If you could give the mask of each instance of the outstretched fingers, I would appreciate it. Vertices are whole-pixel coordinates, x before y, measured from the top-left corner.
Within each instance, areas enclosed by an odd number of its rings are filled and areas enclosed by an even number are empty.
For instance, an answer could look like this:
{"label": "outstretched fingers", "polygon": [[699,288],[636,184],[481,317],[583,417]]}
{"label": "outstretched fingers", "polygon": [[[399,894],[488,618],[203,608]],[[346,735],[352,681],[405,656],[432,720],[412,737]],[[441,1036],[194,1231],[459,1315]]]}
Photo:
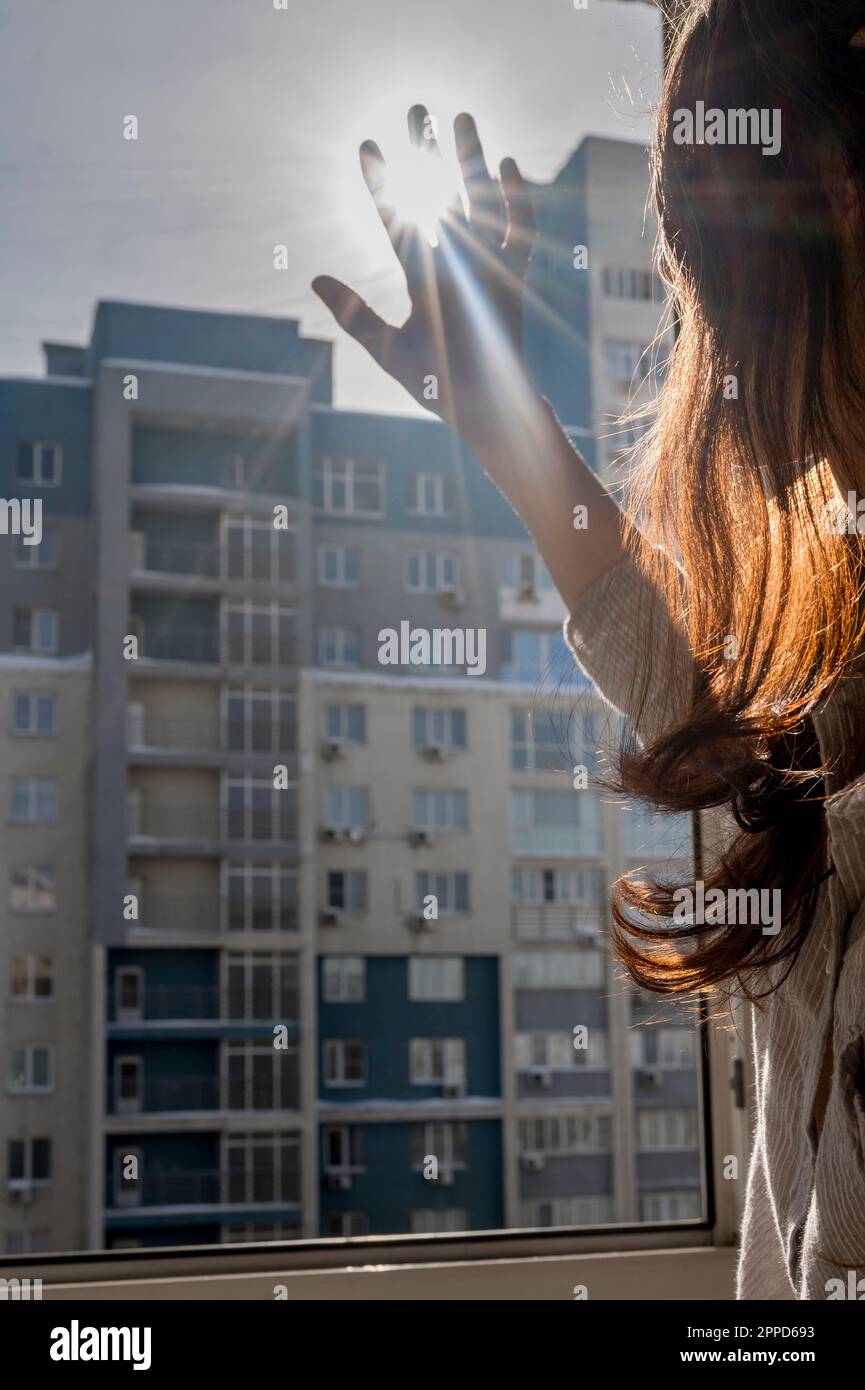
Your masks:
{"label": "outstretched fingers", "polygon": [[312,288],[333,315],[339,326],[364,347],[378,364],[389,370],[392,359],[394,339],[397,330],[386,322],[350,287],[330,276],[318,276],[312,283]]}
{"label": "outstretched fingers", "polygon": [[483,239],[498,246],[503,245],[506,229],[506,210],[499,183],[489,173],[474,119],[468,113],[460,113],[453,124],[457,155],[469,202],[469,215],[475,233]]}
{"label": "outstretched fingers", "polygon": [[501,162],[501,180],[508,211],[508,227],[505,245],[508,252],[511,266],[515,273],[521,276],[525,273],[537,234],[537,227],[532,200],[528,187],[514,159],[509,157]]}

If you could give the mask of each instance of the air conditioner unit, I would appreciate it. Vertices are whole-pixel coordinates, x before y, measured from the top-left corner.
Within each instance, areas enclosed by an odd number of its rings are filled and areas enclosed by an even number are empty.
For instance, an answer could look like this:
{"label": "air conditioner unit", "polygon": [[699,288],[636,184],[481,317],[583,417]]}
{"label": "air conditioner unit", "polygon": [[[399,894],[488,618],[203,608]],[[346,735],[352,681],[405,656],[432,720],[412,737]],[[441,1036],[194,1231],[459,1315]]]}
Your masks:
{"label": "air conditioner unit", "polygon": [[332,739],[324,742],[321,748],[321,754],[324,759],[328,761],[333,761],[345,757],[345,748],[342,740]]}
{"label": "air conditioner unit", "polygon": [[532,1172],[542,1172],[545,1166],[545,1159],[543,1155],[539,1153],[524,1153],[520,1159],[520,1165],[523,1171]]}
{"label": "air conditioner unit", "polygon": [[344,837],[344,832],[331,827],[323,826],[320,830],[319,834],[321,842],[330,843],[340,843]]}
{"label": "air conditioner unit", "polygon": [[519,589],[519,597],[520,601],[533,602],[538,602],[538,593],[533,583],[522,583]]}
{"label": "air conditioner unit", "polygon": [[364,843],[366,838],[366,831],[359,827],[353,827],[345,832],[345,839],[347,843],[354,845],[360,845]]}
{"label": "air conditioner unit", "polygon": [[440,590],[440,599],[443,606],[450,609],[459,609],[463,607],[465,603],[465,596],[463,590],[457,587],[453,587]]}
{"label": "air conditioner unit", "polygon": [[418,933],[433,931],[437,924],[435,919],[427,919],[423,913],[411,913],[406,915],[405,920],[405,925],[411,930]]}
{"label": "air conditioner unit", "polygon": [[318,913],[318,922],[321,927],[337,927],[340,922],[340,916],[337,911],[330,909],[324,909]]}
{"label": "air conditioner unit", "polygon": [[351,1189],[353,1185],[353,1179],[351,1174],[347,1173],[333,1173],[328,1175],[327,1184],[329,1189],[335,1191],[347,1191]]}
{"label": "air conditioner unit", "polygon": [[414,829],[409,832],[409,840],[412,846],[416,848],[423,847],[431,847],[435,841],[431,831]]}
{"label": "air conditioner unit", "polygon": [[445,1083],[443,1087],[443,1098],[450,1100],[462,1099],[465,1095],[465,1085],[462,1081],[461,1082]]}
{"label": "air conditioner unit", "polygon": [[14,1187],[9,1189],[8,1194],[11,1203],[23,1205],[31,1205],[34,1199],[34,1192],[32,1188],[28,1186],[26,1187]]}
{"label": "air conditioner unit", "polygon": [[421,749],[422,756],[427,760],[431,762],[440,763],[445,761],[449,750],[446,745],[439,743],[435,743],[426,746]]}
{"label": "air conditioner unit", "polygon": [[531,1078],[534,1085],[541,1088],[546,1089],[552,1088],[553,1076],[550,1071],[544,1070],[538,1068],[531,1071]]}

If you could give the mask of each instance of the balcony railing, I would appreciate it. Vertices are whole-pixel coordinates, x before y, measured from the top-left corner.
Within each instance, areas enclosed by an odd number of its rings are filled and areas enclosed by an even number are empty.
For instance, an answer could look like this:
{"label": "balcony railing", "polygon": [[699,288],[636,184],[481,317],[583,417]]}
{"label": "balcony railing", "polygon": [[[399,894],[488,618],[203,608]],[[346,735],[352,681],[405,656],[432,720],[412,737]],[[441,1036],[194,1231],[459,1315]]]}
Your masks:
{"label": "balcony railing", "polygon": [[228,720],[224,725],[214,719],[194,719],[175,716],[160,716],[132,710],[127,721],[127,742],[131,749],[161,749],[210,752],[214,751],[275,754],[280,751],[293,752],[296,747],[296,730],[290,722]]}
{"label": "balcony railing", "polygon": [[588,904],[560,904],[556,903],[528,904],[512,904],[511,913],[513,935],[520,940],[564,940],[589,939],[599,934],[602,928],[603,917],[599,906]]}
{"label": "balcony railing", "polygon": [[149,626],[143,630],[140,644],[142,656],[148,659],[164,661],[219,664],[220,659],[220,642],[218,630],[214,627],[189,627]]}
{"label": "balcony railing", "polygon": [[143,567],[147,572],[206,577],[218,577],[220,572],[220,551],[218,545],[212,542],[180,542],[145,539],[143,549]]}
{"label": "balcony railing", "polygon": [[282,1069],[280,1076],[257,1079],[251,1084],[229,1080],[221,1083],[218,1077],[180,1077],[146,1079],[134,1094],[118,1095],[115,1085],[109,1088],[109,1113],[113,1115],[217,1110],[267,1112],[297,1110],[299,1105],[299,1086],[295,1053],[281,1053]]}
{"label": "balcony railing", "polygon": [[116,1208],[187,1206],[283,1205],[298,1203],[300,1196],[299,1168],[294,1167],[288,1170],[270,1170],[230,1172],[209,1169],[154,1172],[146,1172],[135,1182],[124,1183],[116,1181],[113,1173],[107,1174],[106,1190],[109,1195],[109,1206]]}
{"label": "balcony railing", "polygon": [[249,903],[237,903],[212,896],[155,896],[148,894],[142,900],[140,920],[134,925],[143,930],[157,932],[194,932],[211,933],[223,930],[232,931],[297,931],[299,923],[297,903],[277,904],[273,902]]}
{"label": "balcony railing", "polygon": [[229,1022],[268,1022],[277,1019],[283,1022],[294,1020],[298,1017],[298,997],[296,988],[287,983],[280,989],[269,987],[262,989],[229,989],[216,985],[155,985],[144,988],[141,1007],[116,1010],[110,1017],[112,1022],[160,1021],[165,1020],[219,1020]]}
{"label": "balcony railing", "polygon": [[287,810],[280,813],[265,809],[225,809],[201,804],[175,805],[164,803],[146,803],[142,805],[130,801],[128,809],[128,832],[129,836],[182,841],[233,841],[251,843],[292,843],[297,837],[297,819]]}

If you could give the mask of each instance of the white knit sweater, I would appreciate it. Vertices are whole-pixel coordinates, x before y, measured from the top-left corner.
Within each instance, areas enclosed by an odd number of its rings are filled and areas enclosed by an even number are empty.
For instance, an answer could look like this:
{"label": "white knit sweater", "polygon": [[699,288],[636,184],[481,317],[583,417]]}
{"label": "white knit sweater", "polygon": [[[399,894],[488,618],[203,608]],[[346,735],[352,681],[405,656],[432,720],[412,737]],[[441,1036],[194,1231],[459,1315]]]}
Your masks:
{"label": "white knit sweater", "polygon": [[[833,1280],[865,1277],[865,778],[844,788],[830,783],[826,810],[832,873],[822,888],[815,919],[794,967],[778,990],[751,1011],[756,1115],[740,1249],[737,1297],[752,1300],[826,1299]],[[644,707],[637,732],[645,742],[663,730],[689,682],[690,657],[654,588],[626,557],[580,598],[566,625],[566,635],[579,662],[611,705],[633,720]],[[865,680],[845,682],[814,720],[823,757],[829,764],[865,737]],[[830,1030],[834,1049],[831,1087],[818,1144],[813,1117],[822,1061]],[[659,657],[654,675],[645,671],[646,638]],[[668,679],[666,655],[682,670],[682,681]]]}

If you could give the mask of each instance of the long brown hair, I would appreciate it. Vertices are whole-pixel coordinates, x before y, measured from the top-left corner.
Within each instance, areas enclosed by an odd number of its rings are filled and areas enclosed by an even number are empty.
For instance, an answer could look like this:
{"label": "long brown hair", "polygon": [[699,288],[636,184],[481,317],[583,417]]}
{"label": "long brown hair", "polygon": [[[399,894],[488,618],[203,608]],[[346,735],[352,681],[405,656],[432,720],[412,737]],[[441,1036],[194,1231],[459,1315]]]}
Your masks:
{"label": "long brown hair", "polygon": [[[784,924],[776,937],[736,924],[670,926],[678,884],[625,878],[613,895],[616,952],[639,985],[668,994],[735,984],[752,1000],[774,990],[792,967],[812,922],[818,888],[828,869],[823,797],[858,768],[824,768],[811,715],[849,673],[863,643],[861,539],[831,532],[825,520],[839,481],[854,489],[856,463],[865,457],[865,342],[861,279],[865,267],[865,49],[849,42],[865,23],[863,0],[700,0],[684,8],[671,44],[653,158],[653,190],[659,225],[659,263],[678,327],[653,427],[645,442],[632,503],[638,562],[663,595],[697,658],[694,684],[674,727],[643,749],[631,743],[621,757],[618,784],[625,792],[675,813],[727,805],[740,830],[719,861],[701,872],[706,887],[780,890]],[[780,112],[781,140],[778,153],[764,153],[761,144],[680,143],[682,110],[696,112],[698,102],[725,112],[752,108]]]}

